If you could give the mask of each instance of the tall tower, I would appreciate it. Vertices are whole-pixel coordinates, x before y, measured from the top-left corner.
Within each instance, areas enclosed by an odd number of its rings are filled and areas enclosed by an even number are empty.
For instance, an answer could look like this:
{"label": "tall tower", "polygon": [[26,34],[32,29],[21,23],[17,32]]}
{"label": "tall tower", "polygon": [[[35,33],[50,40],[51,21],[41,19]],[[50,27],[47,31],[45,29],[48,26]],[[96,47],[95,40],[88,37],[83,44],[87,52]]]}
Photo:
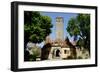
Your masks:
{"label": "tall tower", "polygon": [[56,39],[64,40],[64,22],[63,17],[56,17]]}

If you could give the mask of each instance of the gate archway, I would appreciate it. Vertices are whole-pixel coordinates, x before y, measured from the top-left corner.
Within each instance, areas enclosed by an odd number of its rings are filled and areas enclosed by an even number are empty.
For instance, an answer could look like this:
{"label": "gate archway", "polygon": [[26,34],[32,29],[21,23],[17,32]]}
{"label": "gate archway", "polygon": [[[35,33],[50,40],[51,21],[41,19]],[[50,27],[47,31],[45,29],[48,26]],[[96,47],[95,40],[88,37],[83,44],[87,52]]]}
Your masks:
{"label": "gate archway", "polygon": [[56,57],[60,57],[60,50],[58,48],[56,51]]}

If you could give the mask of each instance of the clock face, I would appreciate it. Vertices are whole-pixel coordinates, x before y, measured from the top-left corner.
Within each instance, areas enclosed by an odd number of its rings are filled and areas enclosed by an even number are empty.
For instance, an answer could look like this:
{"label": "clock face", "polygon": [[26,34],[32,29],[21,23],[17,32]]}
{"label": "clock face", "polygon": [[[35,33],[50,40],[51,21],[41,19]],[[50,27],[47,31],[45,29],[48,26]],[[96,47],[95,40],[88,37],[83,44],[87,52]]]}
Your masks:
{"label": "clock face", "polygon": [[58,19],[57,18],[57,22],[60,22],[62,20]]}
{"label": "clock face", "polygon": [[59,17],[60,18],[56,18],[56,22],[63,22],[63,18]]}

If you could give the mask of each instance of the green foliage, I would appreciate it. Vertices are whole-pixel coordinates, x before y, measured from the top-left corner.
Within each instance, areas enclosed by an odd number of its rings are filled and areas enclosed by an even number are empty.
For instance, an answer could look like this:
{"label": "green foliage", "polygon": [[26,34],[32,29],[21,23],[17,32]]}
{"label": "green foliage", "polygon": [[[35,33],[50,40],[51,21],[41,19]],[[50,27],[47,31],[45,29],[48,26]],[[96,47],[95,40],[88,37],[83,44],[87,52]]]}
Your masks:
{"label": "green foliage", "polygon": [[41,55],[40,48],[39,48],[35,46],[32,48],[32,53],[34,53],[30,55],[30,59],[28,60],[32,61],[36,61],[36,58],[41,57]]}
{"label": "green foliage", "polygon": [[[24,48],[26,48],[26,46],[29,41],[35,44],[37,43],[41,43],[44,39],[45,41],[46,36],[48,36],[51,32],[51,28],[53,27],[51,23],[52,20],[51,19],[49,16],[45,16],[41,15],[41,13],[40,12],[36,12],[35,10],[35,12],[29,11],[25,11],[24,14]],[[32,48],[33,55],[32,53],[31,55],[27,52],[25,52],[25,56],[23,57],[25,57],[25,61],[30,61],[28,60],[33,61],[37,60],[35,59],[39,57],[40,57],[40,50],[39,52],[40,49],[36,47]]]}
{"label": "green foliage", "polygon": [[77,24],[77,20],[75,18],[71,18],[68,23],[69,24],[67,28],[67,30],[71,36],[76,35],[78,35],[80,32]]}
{"label": "green foliage", "polygon": [[49,28],[52,28],[51,19],[50,17],[41,15],[40,12],[36,12],[26,11],[24,13],[24,41],[25,39],[24,43],[28,43],[26,42],[30,41],[34,43],[41,43],[46,37],[47,36],[51,33],[51,29]]}
{"label": "green foliage", "polygon": [[66,29],[69,33],[71,37],[72,36],[77,37],[79,36],[79,39],[77,45],[83,46],[85,48],[90,49],[90,15],[88,14],[78,14],[76,18],[71,18],[68,23],[68,25]]}

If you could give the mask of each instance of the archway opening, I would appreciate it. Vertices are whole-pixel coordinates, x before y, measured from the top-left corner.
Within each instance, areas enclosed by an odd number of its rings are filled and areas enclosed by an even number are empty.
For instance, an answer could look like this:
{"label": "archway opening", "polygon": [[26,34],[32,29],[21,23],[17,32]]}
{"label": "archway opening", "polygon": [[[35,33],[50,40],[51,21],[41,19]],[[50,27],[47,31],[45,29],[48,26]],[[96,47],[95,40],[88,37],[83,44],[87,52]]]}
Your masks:
{"label": "archway opening", "polygon": [[60,50],[56,50],[56,57],[60,57]]}

